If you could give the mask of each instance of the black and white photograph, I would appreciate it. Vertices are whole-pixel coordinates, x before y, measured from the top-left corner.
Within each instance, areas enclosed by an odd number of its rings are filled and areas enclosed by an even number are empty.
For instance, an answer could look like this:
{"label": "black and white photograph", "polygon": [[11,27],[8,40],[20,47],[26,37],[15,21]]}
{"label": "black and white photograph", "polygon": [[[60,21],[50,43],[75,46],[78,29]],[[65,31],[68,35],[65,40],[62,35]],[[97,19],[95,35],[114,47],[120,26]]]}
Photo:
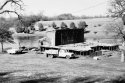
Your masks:
{"label": "black and white photograph", "polygon": [[125,83],[125,0],[0,0],[0,83]]}

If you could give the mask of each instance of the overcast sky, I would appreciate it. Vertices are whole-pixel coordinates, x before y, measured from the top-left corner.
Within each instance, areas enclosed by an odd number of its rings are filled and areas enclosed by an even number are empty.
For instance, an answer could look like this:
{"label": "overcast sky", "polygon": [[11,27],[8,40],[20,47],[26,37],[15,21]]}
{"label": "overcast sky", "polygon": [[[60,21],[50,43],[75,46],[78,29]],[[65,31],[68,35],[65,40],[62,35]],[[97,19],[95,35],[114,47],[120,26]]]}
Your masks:
{"label": "overcast sky", "polygon": [[107,2],[110,0],[21,0],[24,2],[25,6],[25,11],[22,13],[26,15],[33,14],[43,13],[45,15],[49,16],[53,16],[58,15],[64,13],[72,13],[74,15],[80,15],[78,16],[83,15],[93,16],[98,15],[105,15],[107,12],[108,7],[109,3]]}
{"label": "overcast sky", "polygon": [[40,13],[40,12],[48,16],[52,16],[64,13],[71,13],[75,15],[87,15],[91,16],[96,15],[105,15],[107,11],[108,5],[109,5],[108,0],[31,0],[33,1],[29,0],[23,0],[26,6],[25,7],[25,13],[28,14],[33,14]]}

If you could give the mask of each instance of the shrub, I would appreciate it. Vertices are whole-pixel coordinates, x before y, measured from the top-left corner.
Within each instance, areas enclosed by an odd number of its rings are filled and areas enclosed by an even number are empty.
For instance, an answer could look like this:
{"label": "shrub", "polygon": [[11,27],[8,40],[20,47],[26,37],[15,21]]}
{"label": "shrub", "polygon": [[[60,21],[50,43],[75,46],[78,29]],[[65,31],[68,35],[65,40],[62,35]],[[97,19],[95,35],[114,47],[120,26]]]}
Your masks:
{"label": "shrub", "polygon": [[24,33],[29,33],[31,31],[27,28],[29,27],[25,27],[24,29]]}
{"label": "shrub", "polygon": [[16,31],[17,33],[21,33],[24,32],[24,29],[20,27],[16,27]]}
{"label": "shrub", "polygon": [[57,26],[54,21],[52,24],[53,29],[54,27],[54,30]]}
{"label": "shrub", "polygon": [[88,26],[85,21],[80,21],[78,25],[78,28],[83,29],[84,29]]}
{"label": "shrub", "polygon": [[75,23],[73,22],[71,22],[70,25],[70,29],[76,29]]}
{"label": "shrub", "polygon": [[33,24],[30,26],[31,30],[35,30],[34,26],[33,25]]}
{"label": "shrub", "polygon": [[43,31],[44,29],[43,24],[41,23],[38,24],[39,30],[39,31]]}
{"label": "shrub", "polygon": [[22,26],[20,22],[16,22],[15,25],[16,25],[16,29],[15,27],[17,33],[21,33],[24,32],[24,28],[22,28]]}
{"label": "shrub", "polygon": [[60,27],[62,28],[60,29],[67,29],[69,27],[65,24],[67,23],[62,22]]}

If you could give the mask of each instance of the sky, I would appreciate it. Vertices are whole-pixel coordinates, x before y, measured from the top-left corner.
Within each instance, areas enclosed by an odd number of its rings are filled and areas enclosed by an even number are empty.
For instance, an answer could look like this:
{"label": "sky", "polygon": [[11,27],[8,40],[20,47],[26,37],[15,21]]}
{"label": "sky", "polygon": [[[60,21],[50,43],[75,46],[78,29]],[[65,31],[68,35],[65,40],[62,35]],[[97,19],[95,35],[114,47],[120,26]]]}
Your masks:
{"label": "sky", "polygon": [[70,13],[74,15],[81,16],[81,15],[92,16],[102,15],[106,15],[109,4],[109,2],[108,2],[109,0],[21,0],[23,1],[25,6],[24,7],[25,10],[22,13],[25,15],[40,14],[42,14],[48,16],[54,16],[65,13]]}
{"label": "sky", "polygon": [[74,15],[80,15],[78,16],[83,15],[91,16],[100,15],[105,15],[107,13],[108,5],[109,5],[108,0],[31,0],[33,1],[29,0],[23,0],[25,5],[25,14],[32,14],[43,13],[45,15],[49,16],[53,16],[58,15],[64,13],[72,13]]}

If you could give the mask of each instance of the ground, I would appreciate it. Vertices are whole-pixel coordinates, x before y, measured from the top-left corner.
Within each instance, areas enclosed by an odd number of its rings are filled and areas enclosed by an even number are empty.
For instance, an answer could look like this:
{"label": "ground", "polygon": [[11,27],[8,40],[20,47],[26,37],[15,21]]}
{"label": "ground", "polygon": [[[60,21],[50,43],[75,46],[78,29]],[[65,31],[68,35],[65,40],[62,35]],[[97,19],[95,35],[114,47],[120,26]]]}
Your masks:
{"label": "ground", "polygon": [[117,52],[113,52],[111,57],[104,57],[100,60],[94,60],[94,59],[89,57],[79,56],[79,58],[71,59],[60,58],[56,58],[52,59],[53,58],[48,58],[43,54],[36,54],[33,52],[29,52],[29,53],[17,55],[1,54],[0,57],[0,83],[96,83],[94,82],[99,83],[124,83],[125,81],[125,63],[121,63],[120,60],[120,54]]}

